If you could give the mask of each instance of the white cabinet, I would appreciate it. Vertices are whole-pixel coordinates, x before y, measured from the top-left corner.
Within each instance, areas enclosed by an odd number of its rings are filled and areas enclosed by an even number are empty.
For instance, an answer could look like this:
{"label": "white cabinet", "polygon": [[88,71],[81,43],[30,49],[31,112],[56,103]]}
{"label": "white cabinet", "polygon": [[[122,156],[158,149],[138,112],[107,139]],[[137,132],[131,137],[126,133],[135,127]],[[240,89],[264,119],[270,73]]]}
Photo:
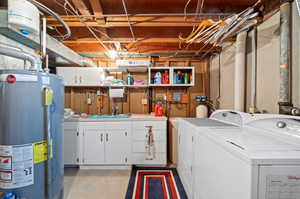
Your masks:
{"label": "white cabinet", "polygon": [[57,67],[57,75],[61,76],[64,80],[65,86],[98,86],[102,84],[104,80],[105,76],[105,71],[101,68],[96,68],[76,67]]}
{"label": "white cabinet", "polygon": [[75,165],[79,164],[80,158],[80,146],[78,125],[77,124],[79,123],[75,123],[71,122],[73,123],[65,123],[64,126],[64,164],[67,165]]}
{"label": "white cabinet", "polygon": [[58,67],[56,68],[57,72],[57,75],[61,76],[63,78],[65,86],[77,85],[78,83],[77,68],[75,67]]}
{"label": "white cabinet", "polygon": [[[72,165],[90,166],[113,165],[129,165],[133,164],[142,165],[167,165],[167,144],[166,121],[116,121],[108,122],[100,121],[98,122],[65,122],[65,164]],[[147,126],[152,126],[155,144],[155,158],[151,160],[148,159],[146,148],[147,138]],[[73,125],[77,123],[77,127]]]}
{"label": "white cabinet", "polygon": [[[167,136],[166,121],[137,121],[132,123],[132,164],[143,165],[166,165],[167,163]],[[146,146],[147,142],[147,138],[148,128],[151,125],[154,138],[154,146],[155,154],[153,159],[149,160],[147,154]]]}
{"label": "white cabinet", "polygon": [[82,164],[92,165],[93,164],[104,164],[105,160],[105,147],[104,136],[105,132],[95,127],[82,128],[83,146],[82,152],[83,150],[82,157]]}
{"label": "white cabinet", "polygon": [[119,165],[117,164],[125,165],[130,163],[130,145],[129,132],[127,132],[120,130],[110,130],[106,135],[105,151],[106,157],[106,164],[113,165]]}
{"label": "white cabinet", "polygon": [[105,125],[106,136],[105,139],[105,148],[106,160],[106,164],[113,165],[126,165],[131,163],[131,150],[130,152],[131,146],[131,122],[126,122],[122,121],[124,122],[106,122]]}
{"label": "white cabinet", "polygon": [[101,122],[97,123],[83,123],[80,128],[82,129],[83,137],[83,145],[82,165],[125,165],[130,164],[130,158],[131,154],[130,150],[131,136],[130,122]]}

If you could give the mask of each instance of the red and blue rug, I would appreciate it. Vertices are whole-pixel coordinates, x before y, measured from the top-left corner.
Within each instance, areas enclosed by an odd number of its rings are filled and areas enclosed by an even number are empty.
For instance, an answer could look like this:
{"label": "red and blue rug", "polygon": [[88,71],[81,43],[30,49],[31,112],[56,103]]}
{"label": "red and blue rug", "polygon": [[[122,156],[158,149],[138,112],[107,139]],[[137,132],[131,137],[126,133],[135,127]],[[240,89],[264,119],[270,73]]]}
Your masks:
{"label": "red and blue rug", "polygon": [[176,170],[177,169],[159,168],[151,168],[137,167],[133,167],[128,187],[125,199],[187,199],[187,197],[180,179]]}

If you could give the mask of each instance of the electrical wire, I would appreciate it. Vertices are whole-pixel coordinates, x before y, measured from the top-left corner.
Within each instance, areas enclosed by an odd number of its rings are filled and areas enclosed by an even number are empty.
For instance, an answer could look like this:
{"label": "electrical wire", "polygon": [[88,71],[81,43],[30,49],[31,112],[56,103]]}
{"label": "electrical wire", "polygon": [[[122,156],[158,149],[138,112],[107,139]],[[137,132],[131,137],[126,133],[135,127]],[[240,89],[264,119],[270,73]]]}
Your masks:
{"label": "electrical wire", "polygon": [[189,4],[191,1],[192,0],[188,0],[184,8],[184,17],[185,21],[187,17],[187,8]]}
{"label": "electrical wire", "polygon": [[[78,12],[72,5],[68,0],[65,0],[64,5],[63,3],[63,7],[65,10],[66,14],[68,14],[67,11],[68,11],[74,15],[75,15],[79,18],[80,22],[84,24],[89,31],[94,37],[103,48],[108,52],[112,49],[109,49],[96,34],[92,28],[85,22],[84,17],[81,17]],[[70,9],[67,9],[67,7],[68,5]],[[58,2],[56,0],[54,1]],[[108,56],[107,53],[106,56]]]}
{"label": "electrical wire", "polygon": [[130,21],[130,19],[128,13],[128,12],[125,1],[123,0],[122,0],[122,4],[123,4],[124,11],[126,15],[129,27],[134,41],[136,41],[136,38],[133,30],[132,25]]}
{"label": "electrical wire", "polygon": [[50,9],[44,5],[34,0],[26,0],[36,6],[38,9],[44,12],[49,14],[55,18],[56,18],[57,21],[61,23],[66,30],[66,34],[63,36],[58,38],[62,38],[60,39],[64,40],[70,37],[71,36],[71,32],[70,28],[60,16],[55,12]]}

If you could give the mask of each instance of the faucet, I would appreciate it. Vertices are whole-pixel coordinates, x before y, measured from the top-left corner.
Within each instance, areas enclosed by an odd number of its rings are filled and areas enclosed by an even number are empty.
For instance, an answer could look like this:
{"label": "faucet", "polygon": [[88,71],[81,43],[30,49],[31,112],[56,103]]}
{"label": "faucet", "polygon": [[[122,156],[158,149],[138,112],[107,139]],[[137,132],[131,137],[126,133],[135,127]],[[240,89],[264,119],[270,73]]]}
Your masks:
{"label": "faucet", "polygon": [[118,115],[119,114],[119,110],[118,106],[113,106],[112,109],[112,115]]}

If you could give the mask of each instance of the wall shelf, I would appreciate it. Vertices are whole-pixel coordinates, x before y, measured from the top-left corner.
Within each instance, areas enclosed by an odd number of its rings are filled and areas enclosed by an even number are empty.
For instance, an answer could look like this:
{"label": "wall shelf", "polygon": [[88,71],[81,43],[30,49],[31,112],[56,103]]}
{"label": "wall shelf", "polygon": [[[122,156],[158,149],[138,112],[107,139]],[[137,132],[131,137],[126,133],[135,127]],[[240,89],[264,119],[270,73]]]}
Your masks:
{"label": "wall shelf", "polygon": [[[184,67],[150,67],[148,72],[148,76],[149,86],[154,87],[190,87],[195,85],[195,71],[194,67],[186,67],[182,66]],[[154,82],[155,73],[160,72],[162,77],[163,72],[164,73],[167,72],[169,77],[169,82],[168,84],[164,84],[160,83],[156,84]],[[187,80],[188,82],[187,84],[181,83],[177,83],[176,77],[175,74],[176,74],[179,73],[183,75],[183,77],[186,73],[188,76]]]}

